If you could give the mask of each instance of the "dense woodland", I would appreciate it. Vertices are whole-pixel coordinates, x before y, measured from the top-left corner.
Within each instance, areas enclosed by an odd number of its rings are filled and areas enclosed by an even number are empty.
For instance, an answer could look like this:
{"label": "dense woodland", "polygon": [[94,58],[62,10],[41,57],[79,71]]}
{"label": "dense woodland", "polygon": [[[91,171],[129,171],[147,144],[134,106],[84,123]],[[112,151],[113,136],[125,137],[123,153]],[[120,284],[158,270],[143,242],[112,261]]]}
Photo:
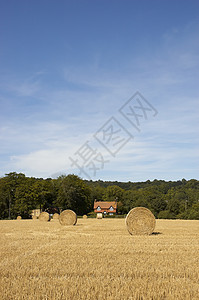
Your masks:
{"label": "dense woodland", "polygon": [[135,207],[141,206],[149,208],[157,218],[172,219],[199,219],[199,181],[192,179],[187,181],[184,179],[177,181],[171,181],[167,182],[162,180],[158,180],[142,182],[130,182],[92,181],[84,180],[75,175],[60,176],[56,179],[48,179],[28,177],[21,173],[11,172],[0,179],[0,219],[15,219],[19,214],[24,218],[29,218],[32,209],[39,208],[45,211],[51,212],[60,211],[66,209],[72,209],[80,216],[84,214],[93,214],[93,205],[94,201],[112,201],[117,200],[118,204],[118,216],[127,214],[129,210]]}

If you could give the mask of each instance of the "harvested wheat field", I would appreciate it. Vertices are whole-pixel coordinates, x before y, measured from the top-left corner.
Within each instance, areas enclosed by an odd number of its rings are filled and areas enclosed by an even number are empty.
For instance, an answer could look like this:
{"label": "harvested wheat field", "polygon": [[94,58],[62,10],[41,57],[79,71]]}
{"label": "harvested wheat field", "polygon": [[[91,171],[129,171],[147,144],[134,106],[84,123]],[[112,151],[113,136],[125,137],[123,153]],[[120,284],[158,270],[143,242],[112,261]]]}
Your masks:
{"label": "harvested wheat field", "polygon": [[195,300],[199,298],[199,221],[167,220],[156,220],[156,225],[154,233],[148,236],[136,236],[130,235],[126,228],[124,219],[78,219],[76,226],[63,226],[58,222],[36,222],[29,220],[0,221],[0,299],[32,300],[51,299],[95,299],[143,299],[186,299]]}

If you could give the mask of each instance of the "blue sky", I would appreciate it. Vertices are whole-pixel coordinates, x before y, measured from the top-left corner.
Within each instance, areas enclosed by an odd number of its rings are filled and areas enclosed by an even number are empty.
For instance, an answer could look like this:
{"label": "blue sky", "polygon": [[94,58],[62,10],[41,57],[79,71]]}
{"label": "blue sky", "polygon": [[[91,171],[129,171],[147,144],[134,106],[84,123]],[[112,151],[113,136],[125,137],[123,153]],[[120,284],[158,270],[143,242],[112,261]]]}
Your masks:
{"label": "blue sky", "polygon": [[[0,9],[0,176],[13,171],[36,177],[55,178],[61,174],[75,173],[86,179],[98,180],[141,181],[160,179],[166,180],[199,179],[199,133],[199,81],[199,1],[127,1],[90,1],[37,1],[11,1],[1,1]],[[140,114],[140,131],[136,130],[128,120],[118,110],[138,91],[158,113],[154,115],[152,110],[147,112],[147,118]],[[108,142],[103,135],[106,146],[112,142],[114,156],[96,138],[107,123],[113,130]],[[114,145],[113,131],[116,139],[124,133],[132,137],[125,143]]]}

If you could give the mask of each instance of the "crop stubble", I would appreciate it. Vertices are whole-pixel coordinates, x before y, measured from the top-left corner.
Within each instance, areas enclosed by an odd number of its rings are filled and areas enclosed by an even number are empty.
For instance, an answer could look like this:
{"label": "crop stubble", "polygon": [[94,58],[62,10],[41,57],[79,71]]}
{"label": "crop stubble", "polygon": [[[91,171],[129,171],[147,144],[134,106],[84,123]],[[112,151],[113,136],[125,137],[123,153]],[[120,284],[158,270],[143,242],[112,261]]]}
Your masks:
{"label": "crop stubble", "polygon": [[123,219],[103,219],[101,223],[95,219],[78,219],[76,226],[62,226],[57,222],[35,222],[31,220],[11,221],[0,221],[0,295],[2,300],[12,299],[16,300],[25,299],[116,299],[198,299],[199,289],[198,283],[199,279],[199,221],[161,220],[157,220],[155,233],[149,236],[131,236],[126,229]]}

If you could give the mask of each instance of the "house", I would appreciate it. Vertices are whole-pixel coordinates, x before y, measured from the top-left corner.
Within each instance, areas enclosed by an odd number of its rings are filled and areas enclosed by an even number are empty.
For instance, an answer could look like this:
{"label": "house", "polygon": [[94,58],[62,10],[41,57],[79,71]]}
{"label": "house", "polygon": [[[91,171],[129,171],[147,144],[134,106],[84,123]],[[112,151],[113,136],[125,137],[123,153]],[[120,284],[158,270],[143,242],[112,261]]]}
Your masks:
{"label": "house", "polygon": [[116,213],[117,207],[117,202],[115,201],[108,201],[110,202],[104,201],[95,201],[94,204],[94,212],[96,213],[100,213],[112,215]]}

